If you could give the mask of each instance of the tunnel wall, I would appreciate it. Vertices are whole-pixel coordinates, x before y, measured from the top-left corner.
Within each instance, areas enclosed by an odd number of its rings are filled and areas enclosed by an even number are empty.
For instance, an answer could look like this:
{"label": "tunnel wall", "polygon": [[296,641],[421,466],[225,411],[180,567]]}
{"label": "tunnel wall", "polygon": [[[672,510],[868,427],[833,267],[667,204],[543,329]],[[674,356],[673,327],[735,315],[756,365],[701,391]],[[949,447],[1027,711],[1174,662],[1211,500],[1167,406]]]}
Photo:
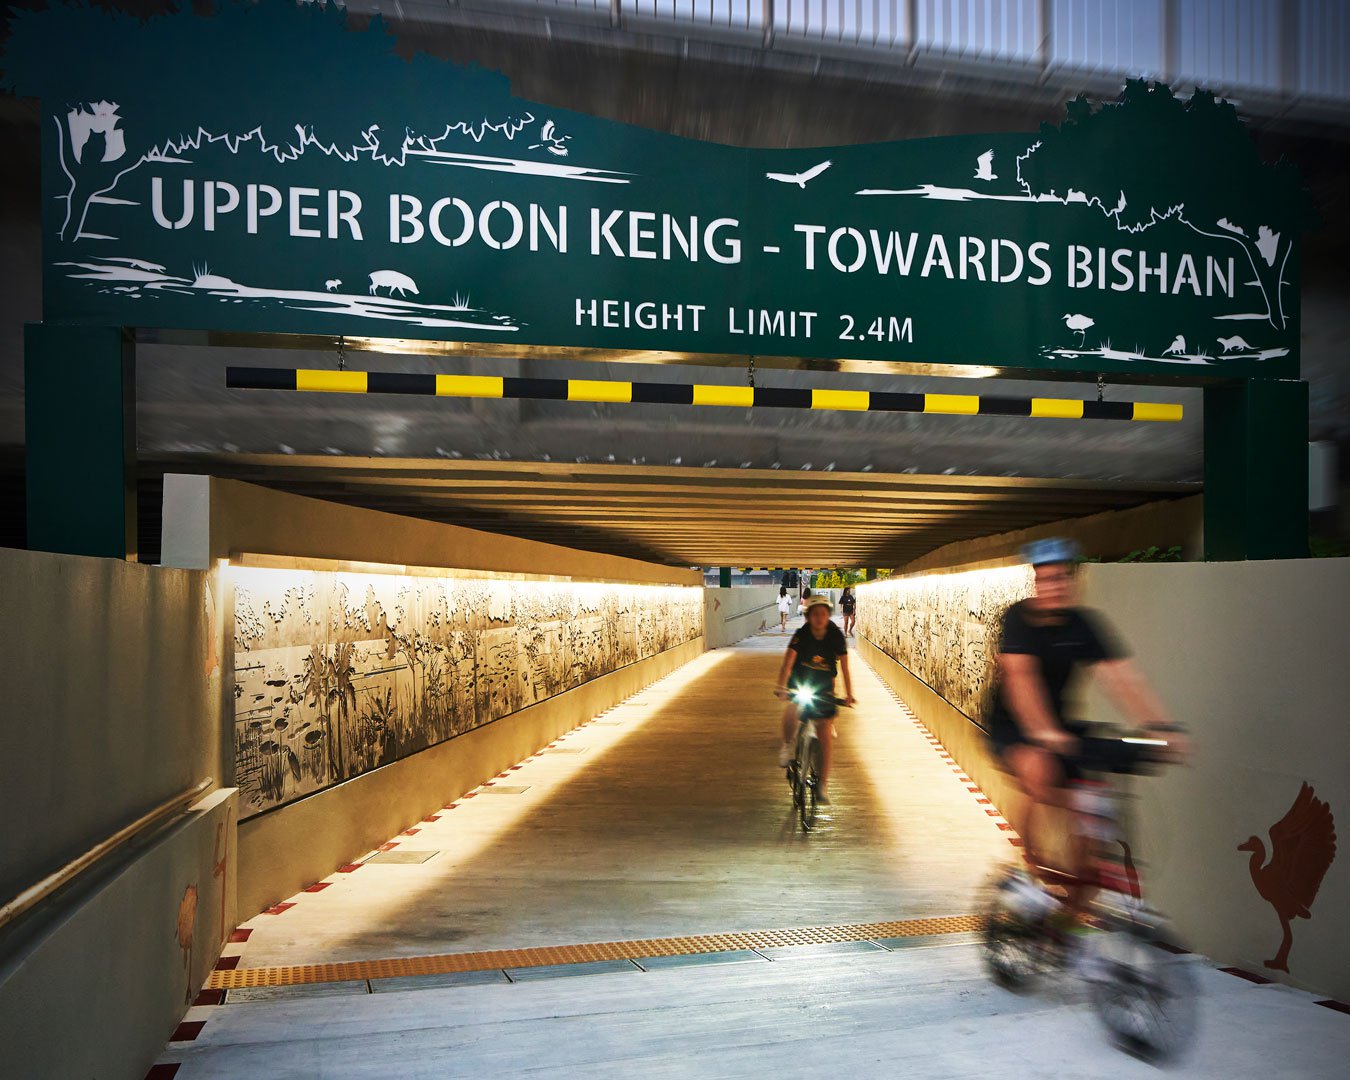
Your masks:
{"label": "tunnel wall", "polygon": [[571,729],[703,652],[703,592],[699,573],[306,498],[206,476],[169,476],[165,488],[164,558],[184,566],[222,566],[225,682],[219,702],[231,743],[230,762],[240,793],[239,911],[245,919],[363,855]]}
{"label": "tunnel wall", "polygon": [[[1253,836],[1260,838],[1268,860],[1274,846],[1270,831],[1290,810],[1306,782],[1339,822],[1342,849],[1328,868],[1305,919],[1294,920],[1288,981],[1350,1001],[1350,859],[1345,840],[1350,824],[1350,729],[1347,719],[1346,643],[1350,641],[1350,558],[1291,561],[1088,567],[1085,600],[1107,613],[1177,720],[1191,728],[1197,747],[1193,766],[1137,783],[1140,847],[1148,863],[1146,885],[1192,947],[1217,959],[1274,977],[1285,977],[1263,966],[1281,945],[1281,927],[1274,908],[1257,891],[1248,853],[1235,848]],[[1316,874],[1318,826],[1310,823],[1287,876],[1260,875],[1263,884],[1280,891],[1305,874]],[[1097,691],[1089,691],[1086,716],[1112,715]]]}
{"label": "tunnel wall", "polygon": [[[0,652],[6,659],[5,701],[0,721],[0,901],[7,901],[153,809],[211,776],[219,786],[227,774],[218,706],[220,688],[219,621],[213,575],[74,556],[0,549]],[[0,1035],[7,1075],[38,1078],[84,1076],[139,1078],[145,1074],[211,969],[237,919],[233,884],[235,792],[217,786],[186,815],[148,841],[122,847],[0,934]],[[52,1034],[71,1031],[72,1017],[78,1017],[77,1038]]]}
{"label": "tunnel wall", "polygon": [[1115,560],[1133,551],[1156,546],[1162,549],[1179,546],[1183,560],[1194,561],[1203,559],[1203,496],[1196,495],[1177,499],[1160,500],[1122,510],[1099,513],[1020,530],[944,545],[904,566],[905,574],[946,569],[968,569],[984,566],[1008,565],[1020,561],[1020,548],[1030,541],[1052,536],[1070,537],[1079,543],[1087,557]]}
{"label": "tunnel wall", "polygon": [[704,600],[704,623],[707,648],[712,649],[728,646],[770,627],[776,627],[778,623],[777,600],[779,586],[747,586],[732,588],[706,588]]}
{"label": "tunnel wall", "polygon": [[542,748],[561,735],[702,654],[704,641],[700,638],[604,676],[493,723],[285,807],[243,821],[239,827],[239,907],[246,916],[261,911],[359,857]]}
{"label": "tunnel wall", "polygon": [[220,783],[226,771],[217,704],[221,675],[215,601],[208,573],[163,570],[116,561],[0,548],[0,654],[5,657],[4,753],[0,755],[0,820],[11,823],[41,820],[41,827],[0,829],[0,892],[7,897],[70,860],[123,825],[208,776]]}
{"label": "tunnel wall", "polygon": [[[1350,639],[1350,559],[1234,563],[1089,565],[1084,568],[1085,602],[1105,612],[1174,716],[1191,728],[1197,747],[1194,766],[1135,781],[1135,849],[1142,859],[1146,896],[1171,917],[1188,945],[1220,962],[1236,965],[1344,999],[1350,995],[1350,936],[1341,917],[1350,902],[1350,861],[1343,853],[1329,865],[1306,919],[1295,919],[1288,976],[1264,967],[1281,943],[1281,927],[1274,909],[1257,891],[1246,853],[1236,847],[1256,835],[1269,853],[1273,846],[1268,831],[1290,811],[1304,783],[1343,820],[1350,820],[1350,728],[1346,724],[1345,642]],[[863,655],[939,739],[970,777],[1003,813],[1018,821],[1020,796],[993,763],[978,721],[984,699],[967,687],[941,683],[915,654],[958,676],[962,664],[941,659],[953,646],[940,632],[961,622],[966,642],[977,638],[996,650],[996,604],[972,608],[958,578],[975,580],[1018,571],[1008,568],[910,579],[946,583],[940,591],[913,589],[907,596],[926,599],[931,609],[901,620],[905,636],[926,635],[929,640],[900,649],[885,637],[888,625],[871,608],[897,596],[891,582],[863,588],[859,604]],[[1276,882],[1261,874],[1262,886],[1277,892],[1306,875],[1317,876],[1317,843]],[[1117,716],[1096,690],[1088,688],[1082,715],[1111,720]],[[1019,591],[1004,581],[1008,601]],[[1304,836],[1317,835],[1315,821]]]}

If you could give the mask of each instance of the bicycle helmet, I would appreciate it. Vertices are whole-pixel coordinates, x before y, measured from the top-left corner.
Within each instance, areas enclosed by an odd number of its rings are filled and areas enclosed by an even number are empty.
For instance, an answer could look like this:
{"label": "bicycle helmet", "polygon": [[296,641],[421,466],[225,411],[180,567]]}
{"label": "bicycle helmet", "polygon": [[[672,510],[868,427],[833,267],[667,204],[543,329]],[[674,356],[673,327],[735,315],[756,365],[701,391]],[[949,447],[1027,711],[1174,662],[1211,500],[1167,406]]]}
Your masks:
{"label": "bicycle helmet", "polygon": [[1027,543],[1022,549],[1022,555],[1033,567],[1061,563],[1077,563],[1081,558],[1081,549],[1075,540],[1059,537],[1052,537]]}
{"label": "bicycle helmet", "polygon": [[823,606],[832,613],[833,605],[828,597],[822,594],[814,594],[805,601],[805,611],[809,613],[812,607]]}

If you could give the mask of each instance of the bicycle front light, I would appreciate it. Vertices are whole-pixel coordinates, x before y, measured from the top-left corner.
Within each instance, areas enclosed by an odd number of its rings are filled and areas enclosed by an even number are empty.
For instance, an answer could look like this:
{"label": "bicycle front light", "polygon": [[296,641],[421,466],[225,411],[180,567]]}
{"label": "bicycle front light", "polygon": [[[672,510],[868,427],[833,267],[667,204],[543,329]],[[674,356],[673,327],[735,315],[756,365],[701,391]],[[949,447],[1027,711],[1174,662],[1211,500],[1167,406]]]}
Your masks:
{"label": "bicycle front light", "polygon": [[807,688],[803,688],[795,692],[793,696],[795,701],[800,705],[805,706],[809,706],[813,701],[815,696],[813,691]]}

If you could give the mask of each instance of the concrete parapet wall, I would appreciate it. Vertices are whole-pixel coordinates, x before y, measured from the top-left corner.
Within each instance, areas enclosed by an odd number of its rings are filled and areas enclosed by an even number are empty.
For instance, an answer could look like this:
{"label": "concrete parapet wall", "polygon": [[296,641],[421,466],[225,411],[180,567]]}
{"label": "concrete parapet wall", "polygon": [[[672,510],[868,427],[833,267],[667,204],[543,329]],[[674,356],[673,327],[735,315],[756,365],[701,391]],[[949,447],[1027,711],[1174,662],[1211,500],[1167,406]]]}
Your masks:
{"label": "concrete parapet wall", "polygon": [[[1172,917],[1184,942],[1211,957],[1343,999],[1350,997],[1350,937],[1342,915],[1350,904],[1350,858],[1331,850],[1327,817],[1350,823],[1350,725],[1346,724],[1345,644],[1350,638],[1350,559],[1089,566],[1084,567],[1084,602],[1104,613],[1176,718],[1188,726],[1197,745],[1194,765],[1126,782],[1134,793],[1132,837],[1148,900]],[[862,641],[862,655],[899,694],[998,808],[1013,821],[1021,821],[1021,794],[994,762],[978,722],[870,641]],[[1264,966],[1275,957],[1283,936],[1274,901],[1310,899],[1309,918],[1294,918],[1288,975]],[[1089,683],[1082,714],[1090,719],[1119,719],[1099,691]],[[1297,820],[1301,842],[1271,838],[1287,814]],[[1294,810],[1304,783],[1321,804]],[[1253,852],[1237,850],[1255,836],[1266,853],[1253,864]],[[1312,889],[1330,857],[1320,888]],[[860,604],[873,602],[865,589]]]}
{"label": "concrete parapet wall", "polygon": [[554,739],[700,655],[705,647],[700,638],[603,676],[581,686],[370,773],[243,822],[239,828],[239,907],[245,917],[265,909],[367,852],[517,762],[540,750]]}
{"label": "concrete parapet wall", "polygon": [[725,647],[772,627],[777,627],[779,621],[777,608],[778,586],[750,586],[734,588],[705,588],[704,609],[704,622],[706,643],[709,649]]}
{"label": "concrete parapet wall", "polygon": [[145,847],[124,851],[78,881],[58,912],[37,914],[24,925],[20,942],[7,944],[0,966],[0,1044],[4,1049],[4,1075],[19,1080],[66,1080],[91,1076],[103,1080],[141,1080],[159,1055],[216,963],[224,938],[236,924],[232,883],[235,852],[231,838],[236,809],[233,790],[223,789],[210,794]]}
{"label": "concrete parapet wall", "polygon": [[221,784],[226,770],[219,702],[220,671],[218,606],[209,574],[90,558],[0,548],[0,653],[6,660],[6,687],[0,721],[0,822],[0,892],[5,900],[154,807],[210,776]]}
{"label": "concrete parapet wall", "polygon": [[[1189,726],[1196,744],[1194,766],[1136,782],[1141,853],[1147,864],[1146,887],[1193,948],[1224,961],[1350,1001],[1350,851],[1350,734],[1346,653],[1350,631],[1350,558],[1309,560],[1087,567],[1085,600],[1108,616],[1177,720]],[[1328,855],[1320,826],[1305,816],[1293,851],[1269,832],[1291,810],[1305,782],[1329,808],[1342,839],[1309,909],[1311,918],[1294,918],[1288,977],[1264,967],[1281,943],[1281,925],[1274,907],[1256,891],[1257,880],[1275,897],[1298,894]],[[1275,849],[1288,861],[1284,871],[1252,872],[1251,853],[1236,849],[1254,835],[1262,842],[1268,864]],[[1087,697],[1086,716],[1112,717],[1111,709],[1094,688]]]}

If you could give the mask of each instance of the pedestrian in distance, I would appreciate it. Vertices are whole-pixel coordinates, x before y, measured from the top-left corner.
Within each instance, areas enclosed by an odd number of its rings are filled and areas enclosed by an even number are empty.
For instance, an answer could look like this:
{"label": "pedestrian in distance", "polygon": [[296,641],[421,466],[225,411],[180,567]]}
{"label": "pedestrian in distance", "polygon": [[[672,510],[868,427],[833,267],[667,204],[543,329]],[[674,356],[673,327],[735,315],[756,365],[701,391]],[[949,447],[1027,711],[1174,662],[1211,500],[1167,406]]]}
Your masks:
{"label": "pedestrian in distance", "polygon": [[843,632],[845,636],[854,636],[856,628],[856,598],[852,586],[845,586],[840,599],[840,610],[843,617]]}
{"label": "pedestrian in distance", "polygon": [[786,586],[781,586],[777,604],[780,617],[780,633],[787,633],[787,626],[789,615],[791,614],[792,602]]}

